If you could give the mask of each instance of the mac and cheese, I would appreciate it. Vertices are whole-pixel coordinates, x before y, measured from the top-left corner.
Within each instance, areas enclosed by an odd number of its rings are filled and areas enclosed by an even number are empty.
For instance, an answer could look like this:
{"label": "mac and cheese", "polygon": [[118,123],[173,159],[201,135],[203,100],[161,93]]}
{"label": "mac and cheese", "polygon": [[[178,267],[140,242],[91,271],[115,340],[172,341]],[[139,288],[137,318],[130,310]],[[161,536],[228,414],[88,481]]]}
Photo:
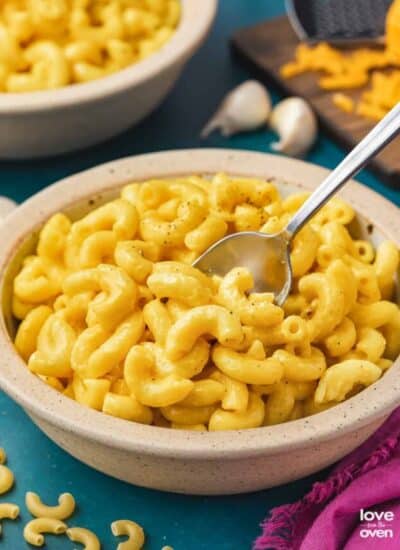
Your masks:
{"label": "mac and cheese", "polygon": [[56,214],[43,226],[35,254],[26,258],[14,282],[12,301],[15,317],[21,320],[14,344],[31,371],[55,389],[84,405],[122,419],[160,426],[201,431],[251,428],[293,420],[329,408],[378,380],[400,352],[400,310],[392,299],[400,253],[392,242],[384,242],[375,250],[368,241],[353,239],[348,227],[355,214],[351,207],[338,198],[332,199],[295,237],[291,252],[294,275],[292,292],[282,308],[274,304],[272,294],[253,292],[252,274],[240,265],[222,278],[207,276],[189,264],[211,243],[231,232],[247,229],[266,231],[283,227],[308,196],[303,193],[283,199],[272,182],[218,174],[210,179],[197,176],[167,180],[159,179],[124,186],[120,197],[90,212],[84,219],[73,222],[63,214]]}
{"label": "mac and cheese", "polygon": [[89,0],[82,2],[68,0],[2,0],[0,7],[0,92],[19,93],[60,88],[74,83],[82,83],[101,78],[142,60],[161,48],[171,37],[175,31],[181,17],[181,6],[179,0],[143,0],[136,2]]}

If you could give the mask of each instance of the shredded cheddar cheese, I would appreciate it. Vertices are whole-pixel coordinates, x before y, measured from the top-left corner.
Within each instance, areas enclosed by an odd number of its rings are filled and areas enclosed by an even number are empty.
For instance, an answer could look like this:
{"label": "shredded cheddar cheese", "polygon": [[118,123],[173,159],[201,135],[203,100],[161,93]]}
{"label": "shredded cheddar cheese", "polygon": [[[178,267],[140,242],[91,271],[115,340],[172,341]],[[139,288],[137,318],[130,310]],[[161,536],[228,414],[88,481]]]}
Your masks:
{"label": "shredded cheddar cheese", "polygon": [[363,93],[357,107],[357,114],[365,116],[374,120],[380,120],[392,108],[400,101],[400,70],[393,70],[388,73],[376,72],[371,76],[371,87]]}
{"label": "shredded cheddar cheese", "polygon": [[[323,42],[313,47],[300,43],[295,52],[295,59],[281,67],[281,75],[285,78],[291,78],[307,72],[322,72],[318,83],[321,89],[329,91],[339,90],[331,97],[335,106],[348,113],[354,112],[361,116],[375,120],[379,120],[393,107],[400,101],[400,0],[395,0],[388,12],[386,24],[386,46],[382,48],[361,48],[347,52],[343,52]],[[370,83],[370,88],[363,92],[357,102],[347,95],[338,91],[365,87]]]}
{"label": "shredded cheddar cheese", "polygon": [[354,100],[349,96],[345,94],[341,93],[335,93],[332,98],[333,103],[339,108],[348,113],[350,113],[354,112],[355,106]]}

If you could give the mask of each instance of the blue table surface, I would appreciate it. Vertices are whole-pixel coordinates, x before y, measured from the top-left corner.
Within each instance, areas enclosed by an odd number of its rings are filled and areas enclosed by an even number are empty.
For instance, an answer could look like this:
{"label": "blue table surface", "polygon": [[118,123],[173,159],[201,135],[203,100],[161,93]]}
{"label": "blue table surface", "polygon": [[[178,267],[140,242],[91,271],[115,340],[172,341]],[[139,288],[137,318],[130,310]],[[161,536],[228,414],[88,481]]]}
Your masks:
{"label": "blue table surface", "polygon": [[[56,446],[34,426],[24,412],[0,391],[0,446],[5,446],[9,455],[9,464],[15,472],[17,481],[9,498],[22,506],[22,520],[5,524],[0,549],[19,550],[27,547],[22,538],[22,526],[29,516],[23,505],[25,491],[32,490],[40,493],[45,501],[53,502],[61,491],[70,491],[77,497],[78,509],[70,525],[86,526],[99,534],[105,550],[117,548],[109,528],[111,521],[123,517],[131,518],[143,525],[147,534],[146,550],[158,550],[168,543],[176,550],[239,550],[249,548],[259,532],[259,523],[272,507],[300,498],[316,480],[322,479],[326,472],[320,472],[308,478],[281,487],[252,494],[222,497],[202,497],[168,494],[135,487],[108,477],[78,462]],[[47,185],[67,175],[119,157],[160,150],[202,146],[221,147],[266,151],[274,136],[264,130],[227,139],[215,135],[205,143],[198,138],[200,128],[227,91],[250,76],[230,55],[228,39],[237,28],[284,13],[283,0],[221,0],[217,19],[211,35],[201,50],[190,62],[176,88],[163,105],[140,125],[111,141],[86,151],[54,159],[23,163],[11,162],[0,163],[0,192],[20,202]],[[307,160],[333,168],[345,153],[322,134],[317,145],[309,155]],[[360,180],[400,205],[400,192],[386,187],[367,171],[358,176]],[[48,537],[48,549],[72,549],[72,544],[64,537]]]}

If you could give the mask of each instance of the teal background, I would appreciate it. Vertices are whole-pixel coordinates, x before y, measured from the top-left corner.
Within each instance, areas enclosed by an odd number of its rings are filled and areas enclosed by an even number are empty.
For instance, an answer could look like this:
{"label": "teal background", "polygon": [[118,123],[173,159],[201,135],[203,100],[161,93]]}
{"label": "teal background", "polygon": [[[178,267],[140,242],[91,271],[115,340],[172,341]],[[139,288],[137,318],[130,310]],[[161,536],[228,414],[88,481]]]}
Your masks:
{"label": "teal background", "polygon": [[[300,498],[313,482],[324,477],[325,471],[306,479],[278,488],[248,495],[225,497],[195,497],[167,494],[134,487],[105,476],[83,465],[58,448],[34,426],[22,410],[0,392],[0,445],[8,450],[9,464],[16,474],[16,486],[7,499],[21,504],[22,518],[19,522],[4,522],[0,550],[19,550],[27,547],[22,538],[23,523],[29,519],[23,503],[26,490],[38,491],[45,501],[54,502],[59,492],[70,491],[76,496],[79,507],[70,524],[91,528],[99,535],[106,550],[116,548],[117,543],[108,529],[111,521],[125,516],[141,523],[148,534],[146,550],[160,550],[163,545],[170,544],[176,550],[238,550],[250,548],[252,542],[259,532],[258,525],[272,507]],[[0,192],[20,202],[47,185],[67,175],[119,157],[158,150],[205,146],[240,148],[266,152],[273,136],[264,130],[251,134],[237,136],[228,140],[216,135],[202,143],[198,138],[201,127],[227,91],[250,76],[230,55],[228,39],[235,29],[283,13],[283,0],[221,0],[216,24],[206,44],[190,63],[178,85],[166,102],[140,125],[115,139],[95,148],[75,154],[54,159],[23,163],[7,162],[0,163]],[[308,155],[308,160],[329,167],[334,167],[345,154],[322,134],[315,149]],[[386,187],[370,173],[364,172],[358,179],[400,205],[400,192]],[[75,546],[66,539],[48,536],[48,549],[67,549]]]}

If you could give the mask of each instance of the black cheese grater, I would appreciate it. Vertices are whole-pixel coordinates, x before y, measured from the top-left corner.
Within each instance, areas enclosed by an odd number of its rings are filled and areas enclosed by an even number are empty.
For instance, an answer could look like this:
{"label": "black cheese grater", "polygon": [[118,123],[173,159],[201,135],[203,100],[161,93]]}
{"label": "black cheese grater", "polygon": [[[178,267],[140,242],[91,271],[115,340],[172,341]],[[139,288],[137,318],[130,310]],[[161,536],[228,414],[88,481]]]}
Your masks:
{"label": "black cheese grater", "polygon": [[377,42],[382,41],[385,33],[385,21],[388,10],[393,0],[286,0],[286,6],[289,18],[294,29],[301,40],[310,42],[323,41],[334,43],[354,43]]}

